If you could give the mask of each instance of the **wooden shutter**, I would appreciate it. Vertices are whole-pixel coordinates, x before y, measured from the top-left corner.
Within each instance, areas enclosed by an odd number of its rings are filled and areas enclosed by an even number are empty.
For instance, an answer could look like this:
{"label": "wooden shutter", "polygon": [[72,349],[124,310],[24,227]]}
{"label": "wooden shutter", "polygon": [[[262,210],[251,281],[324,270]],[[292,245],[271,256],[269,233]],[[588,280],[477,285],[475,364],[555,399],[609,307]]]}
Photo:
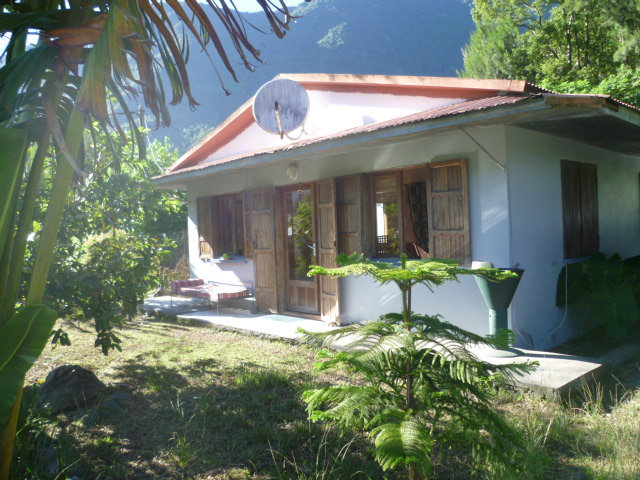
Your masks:
{"label": "wooden shutter", "polygon": [[350,176],[338,178],[336,183],[338,212],[338,246],[339,252],[348,254],[364,252],[364,244],[363,187],[363,175],[353,175]]}
{"label": "wooden shutter", "polygon": [[427,185],[429,236],[429,251],[433,257],[457,259],[465,266],[471,263],[468,179],[467,159],[458,159],[449,161],[432,163],[428,165],[427,174]]}
{"label": "wooden shutter", "polygon": [[582,227],[582,255],[593,255],[599,251],[599,229],[597,179],[597,165],[588,163],[581,163],[580,175],[581,185],[581,205]]}
{"label": "wooden shutter", "polygon": [[221,197],[217,196],[213,196],[211,199],[211,214],[212,236],[213,241],[212,248],[214,257],[221,257],[224,252],[223,232],[225,228],[222,219],[222,212]]}
{"label": "wooden shutter", "polygon": [[255,294],[257,307],[260,311],[277,312],[276,252],[275,239],[274,189],[268,189],[250,192],[245,195],[245,210],[250,217],[251,233],[251,247],[254,264],[255,278]]}
{"label": "wooden shutter", "polygon": [[245,247],[244,219],[243,196],[242,194],[236,194],[234,197],[234,252],[232,253],[243,256]]}
{"label": "wooden shutter", "polygon": [[199,241],[199,250],[200,258],[213,258],[213,246],[214,242],[213,238],[212,217],[212,197],[197,198],[197,217]]}
{"label": "wooden shutter", "polygon": [[599,249],[599,229],[597,183],[597,166],[593,164],[562,160],[561,169],[564,252],[565,258],[574,258],[596,253]]}
{"label": "wooden shutter", "polygon": [[246,258],[253,258],[253,241],[251,225],[252,207],[252,193],[245,193],[243,201],[244,215],[244,254]]}
{"label": "wooden shutter", "polygon": [[[336,183],[334,178],[316,183],[317,238],[318,244],[318,261],[320,265],[329,268],[333,268],[337,266],[336,258],[338,254],[337,243],[337,219],[336,196]],[[319,280],[321,316],[324,321],[334,321],[339,320],[339,282],[337,278],[321,276]]]}

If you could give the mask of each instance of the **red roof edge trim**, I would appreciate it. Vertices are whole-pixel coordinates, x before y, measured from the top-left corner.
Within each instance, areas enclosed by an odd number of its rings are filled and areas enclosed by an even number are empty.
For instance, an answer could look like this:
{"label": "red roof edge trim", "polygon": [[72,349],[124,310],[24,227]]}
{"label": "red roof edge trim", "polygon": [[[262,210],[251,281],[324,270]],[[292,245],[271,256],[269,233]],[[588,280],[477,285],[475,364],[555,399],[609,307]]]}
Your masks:
{"label": "red roof edge trim", "polygon": [[245,129],[251,124],[253,120],[252,97],[221,124],[210,133],[201,141],[179,158],[167,171],[170,172],[192,165],[214,151],[235,138]]}

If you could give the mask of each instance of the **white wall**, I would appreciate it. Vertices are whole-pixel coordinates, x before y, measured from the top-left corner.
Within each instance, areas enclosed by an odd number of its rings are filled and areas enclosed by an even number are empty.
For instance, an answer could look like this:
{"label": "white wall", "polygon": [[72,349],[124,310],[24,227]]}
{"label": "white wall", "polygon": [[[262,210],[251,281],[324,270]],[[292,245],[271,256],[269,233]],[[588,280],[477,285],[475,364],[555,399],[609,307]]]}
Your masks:
{"label": "white wall", "polygon": [[317,138],[364,125],[401,117],[414,113],[461,102],[463,98],[430,97],[352,92],[352,93],[315,90],[308,90],[310,105],[307,117],[303,125],[281,139],[279,135],[267,132],[254,122],[235,138],[198,163],[203,164],[255,150],[292,144],[296,141]]}
{"label": "white wall", "polygon": [[[599,221],[601,250],[609,254],[618,252],[624,257],[640,254],[640,158],[617,154],[571,141],[514,127],[473,127],[466,130],[491,156],[460,131],[414,139],[397,144],[355,149],[344,154],[298,161],[299,178],[293,181],[287,179],[285,171],[290,162],[228,173],[191,182],[188,189],[190,258],[193,275],[224,281],[253,279],[253,266],[251,262],[239,264],[213,264],[199,261],[195,201],[200,196],[239,192],[258,188],[300,183],[356,173],[395,168],[442,160],[465,157],[469,160],[471,245],[473,260],[489,261],[500,267],[518,266],[526,271],[510,307],[510,327],[518,333],[518,345],[524,347],[549,348],[591,327],[583,311],[569,311],[565,320],[564,309],[554,306],[557,277],[564,262],[560,166],[561,158],[598,164]],[[414,311],[444,315],[445,319],[480,334],[488,333],[487,310],[473,278],[463,278],[461,282],[442,286],[434,294],[423,288],[414,291]],[[341,279],[343,320],[349,322],[366,320],[400,308],[400,298],[391,286],[374,288],[370,279]],[[506,166],[505,172],[494,161]]]}
{"label": "white wall", "polygon": [[[471,247],[473,259],[493,262],[497,266],[511,266],[508,243],[509,233],[507,202],[507,176],[485,152],[465,134],[459,130],[451,133],[424,137],[396,144],[356,149],[348,153],[322,158],[309,159],[297,162],[299,177],[294,181],[288,180],[285,171],[289,163],[224,174],[191,182],[188,189],[190,222],[189,230],[191,267],[194,275],[212,279],[230,275],[220,270],[221,265],[201,262],[198,257],[195,200],[201,196],[238,192],[264,187],[307,182],[350,174],[422,164],[429,162],[465,157],[469,162]],[[447,320],[481,334],[488,333],[488,312],[473,278],[463,278],[461,282],[443,286],[433,293],[422,287],[414,291],[414,311],[444,315]],[[400,295],[391,287],[373,289],[369,279],[360,278],[342,280],[342,312],[344,322],[363,321],[400,308]],[[501,163],[506,164],[506,146],[503,127],[476,127],[465,130]],[[250,263],[234,269],[234,274],[239,278],[247,273],[247,268],[253,268]]]}
{"label": "white wall", "polygon": [[526,270],[512,304],[511,320],[521,333],[521,344],[539,349],[548,348],[587,330],[592,324],[585,316],[585,312],[570,309],[565,318],[564,308],[555,307],[557,277],[564,263],[561,176],[560,160],[565,159],[597,164],[600,243],[600,250],[608,254],[619,253],[624,257],[640,254],[640,190],[639,183],[640,159],[611,152],[572,141],[513,127],[507,127],[507,150],[509,158],[509,185],[512,221],[512,254],[514,263]]}

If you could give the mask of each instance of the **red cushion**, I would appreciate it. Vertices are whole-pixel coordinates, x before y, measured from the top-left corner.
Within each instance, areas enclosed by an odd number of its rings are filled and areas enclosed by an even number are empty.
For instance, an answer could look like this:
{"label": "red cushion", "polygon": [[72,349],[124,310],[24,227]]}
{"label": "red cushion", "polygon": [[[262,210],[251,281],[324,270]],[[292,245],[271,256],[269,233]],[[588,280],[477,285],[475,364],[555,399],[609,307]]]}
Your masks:
{"label": "red cushion", "polygon": [[200,285],[185,287],[181,287],[179,292],[175,292],[183,295],[202,298],[207,298],[210,300],[215,301],[232,298],[237,298],[250,296],[251,294],[250,290],[246,287],[242,285],[232,285],[210,284],[200,284]]}
{"label": "red cushion", "polygon": [[172,282],[172,292],[178,294],[182,293],[183,287],[194,287],[204,285],[205,281],[202,279],[188,279],[186,280],[181,280]]}

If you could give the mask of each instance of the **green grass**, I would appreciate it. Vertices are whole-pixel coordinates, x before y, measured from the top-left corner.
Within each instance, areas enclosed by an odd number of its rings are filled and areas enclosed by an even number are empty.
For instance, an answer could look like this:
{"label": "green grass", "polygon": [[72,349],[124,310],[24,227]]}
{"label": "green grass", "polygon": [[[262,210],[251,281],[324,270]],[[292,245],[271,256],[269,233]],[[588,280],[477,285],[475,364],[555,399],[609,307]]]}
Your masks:
{"label": "green grass", "polygon": [[[302,346],[139,317],[122,331],[123,353],[115,352],[106,357],[93,347],[94,335],[81,324],[65,323],[74,346],[48,348],[28,375],[27,384],[41,382],[50,370],[61,364],[79,364],[92,370],[108,387],[95,407],[54,417],[28,410],[24,418],[14,478],[55,478],[42,474],[41,445],[53,446],[65,471],[58,478],[75,475],[83,479],[315,479],[392,479],[404,476],[382,472],[369,456],[369,439],[351,432],[340,432],[309,423],[300,395],[306,388],[343,381],[343,377],[313,372],[314,351]],[[495,403],[525,435],[528,449],[522,453],[523,479],[640,479],[640,394],[608,386],[562,404],[516,392],[502,391]],[[462,453],[446,451],[436,459],[437,479],[471,479],[468,460]],[[101,411],[100,402],[113,392],[129,392],[133,399],[119,411]],[[624,383],[631,383],[640,376],[635,365],[620,373]],[[102,413],[95,419],[82,418],[94,409]]]}

